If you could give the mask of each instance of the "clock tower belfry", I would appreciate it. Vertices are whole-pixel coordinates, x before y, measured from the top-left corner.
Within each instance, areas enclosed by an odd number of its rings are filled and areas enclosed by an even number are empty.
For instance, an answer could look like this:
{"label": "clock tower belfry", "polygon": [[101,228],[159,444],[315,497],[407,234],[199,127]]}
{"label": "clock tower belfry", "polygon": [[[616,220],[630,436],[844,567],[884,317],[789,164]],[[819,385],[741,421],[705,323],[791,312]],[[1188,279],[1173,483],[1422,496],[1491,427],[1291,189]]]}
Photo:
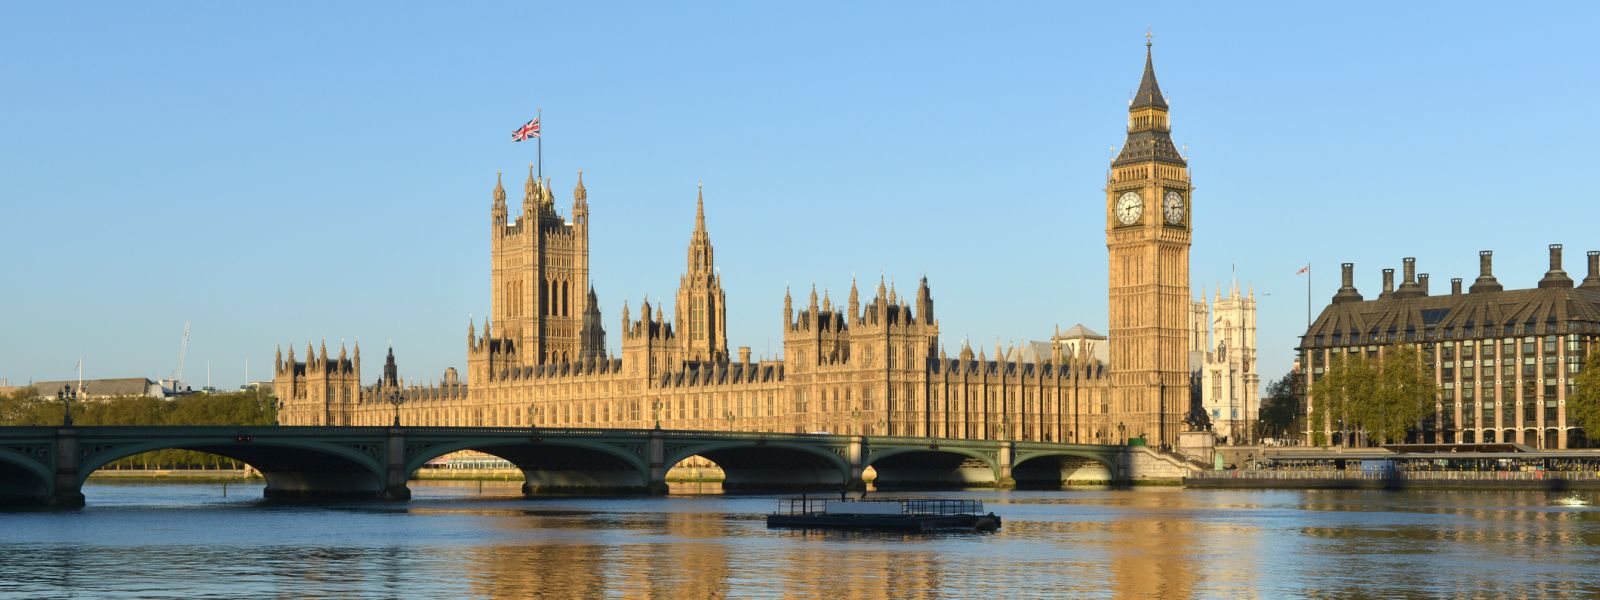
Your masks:
{"label": "clock tower belfry", "polygon": [[1138,91],[1129,106],[1127,137],[1110,170],[1106,184],[1106,234],[1109,262],[1109,341],[1111,376],[1111,404],[1103,427],[1105,436],[1119,443],[1128,438],[1143,437],[1151,444],[1176,444],[1190,401],[1186,337],[1192,190],[1185,160],[1171,141],[1167,107],[1154,74],[1150,43],[1147,39],[1146,63]]}

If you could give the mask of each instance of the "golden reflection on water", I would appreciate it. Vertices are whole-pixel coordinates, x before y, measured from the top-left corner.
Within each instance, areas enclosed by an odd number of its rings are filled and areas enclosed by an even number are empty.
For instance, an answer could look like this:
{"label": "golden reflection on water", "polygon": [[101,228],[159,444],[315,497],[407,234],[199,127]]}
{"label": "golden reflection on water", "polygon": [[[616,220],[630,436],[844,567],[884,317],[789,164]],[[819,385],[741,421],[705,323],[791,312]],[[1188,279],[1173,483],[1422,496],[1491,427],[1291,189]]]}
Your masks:
{"label": "golden reflection on water", "polygon": [[[718,598],[741,597],[875,599],[1083,597],[1149,598],[1572,597],[1597,595],[1596,574],[1589,570],[1600,547],[1600,510],[1556,510],[1545,493],[1223,492],[1158,489],[1022,494],[985,491],[976,495],[1007,520],[1003,531],[992,535],[927,535],[766,530],[762,516],[771,498],[708,497],[603,501],[449,503],[408,508],[411,513],[472,517],[512,539],[476,544],[467,539],[444,571],[458,575],[469,596],[499,598]],[[307,580],[336,574],[307,571]],[[506,496],[505,490],[489,490],[485,496]]]}

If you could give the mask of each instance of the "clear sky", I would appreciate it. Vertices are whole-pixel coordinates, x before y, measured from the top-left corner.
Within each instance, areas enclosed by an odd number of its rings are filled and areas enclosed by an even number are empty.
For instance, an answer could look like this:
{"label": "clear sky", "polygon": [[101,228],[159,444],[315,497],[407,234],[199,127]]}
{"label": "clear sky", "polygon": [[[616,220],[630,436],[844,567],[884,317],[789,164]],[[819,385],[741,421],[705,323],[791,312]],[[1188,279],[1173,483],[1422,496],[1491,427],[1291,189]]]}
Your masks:
{"label": "clear sky", "polygon": [[497,169],[516,197],[535,146],[509,142],[510,131],[544,107],[544,165],[568,214],[576,172],[583,168],[592,210],[592,274],[614,349],[622,304],[674,294],[693,223],[696,182],[704,180],[707,220],[728,295],[729,344],[776,354],[785,284],[802,299],[813,282],[843,300],[853,274],[871,288],[882,273],[910,291],[921,274],[929,276],[946,347],[1040,338],[1078,322],[1104,332],[1107,316],[1103,178],[1142,68],[1146,26],[1154,27],[1156,71],[1171,107],[1175,142],[1188,145],[1195,186],[1191,274],[1195,294],[1237,275],[1257,292],[1262,381],[1284,374],[1306,319],[1306,280],[1294,271],[1311,262],[1317,311],[1338,287],[1338,262],[1356,262],[1359,289],[1376,294],[1381,270],[1414,255],[1438,294],[1452,277],[1475,277],[1477,250],[1495,249],[1497,274],[1508,287],[1531,287],[1545,270],[1547,243],[1567,244],[1567,271],[1582,274],[1584,250],[1600,249],[1595,159],[1596,44],[1583,28],[1600,20],[1596,4],[1340,3],[1300,6],[1194,3],[632,3],[13,3],[0,4],[0,370],[13,383],[70,376],[80,355],[89,377],[166,376],[176,367],[183,323],[193,322],[185,378],[198,388],[209,363],[219,388],[267,377],[276,345],[363,341],[369,381],[391,339],[405,378],[426,381],[465,363],[466,325],[489,312],[488,212]]}

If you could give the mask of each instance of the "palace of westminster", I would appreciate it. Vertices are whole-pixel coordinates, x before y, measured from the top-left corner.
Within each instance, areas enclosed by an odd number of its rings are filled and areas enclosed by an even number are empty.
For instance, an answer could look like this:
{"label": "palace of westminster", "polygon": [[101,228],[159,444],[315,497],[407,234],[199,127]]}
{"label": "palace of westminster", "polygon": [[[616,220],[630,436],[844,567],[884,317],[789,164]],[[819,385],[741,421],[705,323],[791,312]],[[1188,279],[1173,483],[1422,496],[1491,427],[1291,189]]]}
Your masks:
{"label": "palace of westminster", "polygon": [[619,322],[620,356],[608,356],[604,323],[589,278],[589,208],[580,172],[568,218],[558,212],[549,181],[528,176],[519,215],[512,217],[504,187],[497,181],[491,202],[491,316],[468,327],[466,377],[449,368],[438,385],[403,385],[391,349],[377,384],[362,386],[360,349],[278,354],[274,380],[284,425],[385,425],[397,417],[406,425],[651,428],[795,432],[1110,443],[1136,438],[1174,446],[1186,418],[1202,404],[1220,435],[1244,435],[1256,411],[1255,298],[1234,286],[1211,302],[1190,300],[1191,190],[1187,163],[1170,138],[1167,103],[1159,91],[1148,49],[1143,77],[1129,108],[1127,137],[1105,181],[1105,226],[1109,263],[1109,331],[1102,336],[1079,325],[1041,342],[988,352],[965,346],[952,356],[941,346],[932,290],[924,277],[914,291],[902,295],[880,280],[870,293],[853,285],[841,304],[812,290],[806,298],[783,297],[782,359],[753,361],[748,347],[730,349],[726,337],[726,303],[700,198],[678,293],[670,308],[645,300],[634,315],[625,305]]}

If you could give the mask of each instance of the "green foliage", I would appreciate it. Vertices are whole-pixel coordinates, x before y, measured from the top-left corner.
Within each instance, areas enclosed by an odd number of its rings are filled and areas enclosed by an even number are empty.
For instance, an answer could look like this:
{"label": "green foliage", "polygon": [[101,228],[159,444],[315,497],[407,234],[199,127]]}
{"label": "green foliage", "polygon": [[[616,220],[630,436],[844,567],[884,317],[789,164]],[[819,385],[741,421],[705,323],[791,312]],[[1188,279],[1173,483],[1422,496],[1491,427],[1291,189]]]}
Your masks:
{"label": "green foliage", "polygon": [[1268,385],[1266,397],[1263,402],[1258,423],[1258,437],[1271,437],[1282,438],[1291,436],[1299,429],[1294,426],[1303,413],[1300,390],[1302,386],[1300,374],[1290,372]]}
{"label": "green foliage", "polygon": [[1574,381],[1575,387],[1572,395],[1567,400],[1566,406],[1568,419],[1583,429],[1587,437],[1593,442],[1600,439],[1600,349],[1591,349],[1582,369]]}
{"label": "green foliage", "polygon": [[[256,391],[214,394],[194,394],[168,400],[139,396],[79,401],[72,404],[73,422],[77,425],[268,425],[276,423],[276,401],[272,395]],[[60,426],[65,410],[62,402],[53,398],[38,398],[32,387],[0,397],[0,425]],[[240,463],[224,457],[183,450],[165,450],[133,456],[114,463],[107,468],[135,468],[150,469],[173,468],[240,468]]]}
{"label": "green foliage", "polygon": [[1422,419],[1432,411],[1437,388],[1422,362],[1420,353],[1413,344],[1395,344],[1386,351],[1378,373],[1373,420],[1364,422],[1367,430],[1378,437],[1380,444],[1403,441],[1408,430],[1419,426]]}
{"label": "green foliage", "polygon": [[1386,349],[1381,360],[1374,360],[1361,353],[1333,355],[1323,376],[1312,387],[1314,401],[1312,423],[1315,444],[1324,444],[1328,441],[1322,431],[1324,423],[1332,430],[1350,434],[1361,433],[1381,444],[1404,440],[1408,431],[1416,426],[1432,410],[1436,387],[1414,345],[1396,344]]}

